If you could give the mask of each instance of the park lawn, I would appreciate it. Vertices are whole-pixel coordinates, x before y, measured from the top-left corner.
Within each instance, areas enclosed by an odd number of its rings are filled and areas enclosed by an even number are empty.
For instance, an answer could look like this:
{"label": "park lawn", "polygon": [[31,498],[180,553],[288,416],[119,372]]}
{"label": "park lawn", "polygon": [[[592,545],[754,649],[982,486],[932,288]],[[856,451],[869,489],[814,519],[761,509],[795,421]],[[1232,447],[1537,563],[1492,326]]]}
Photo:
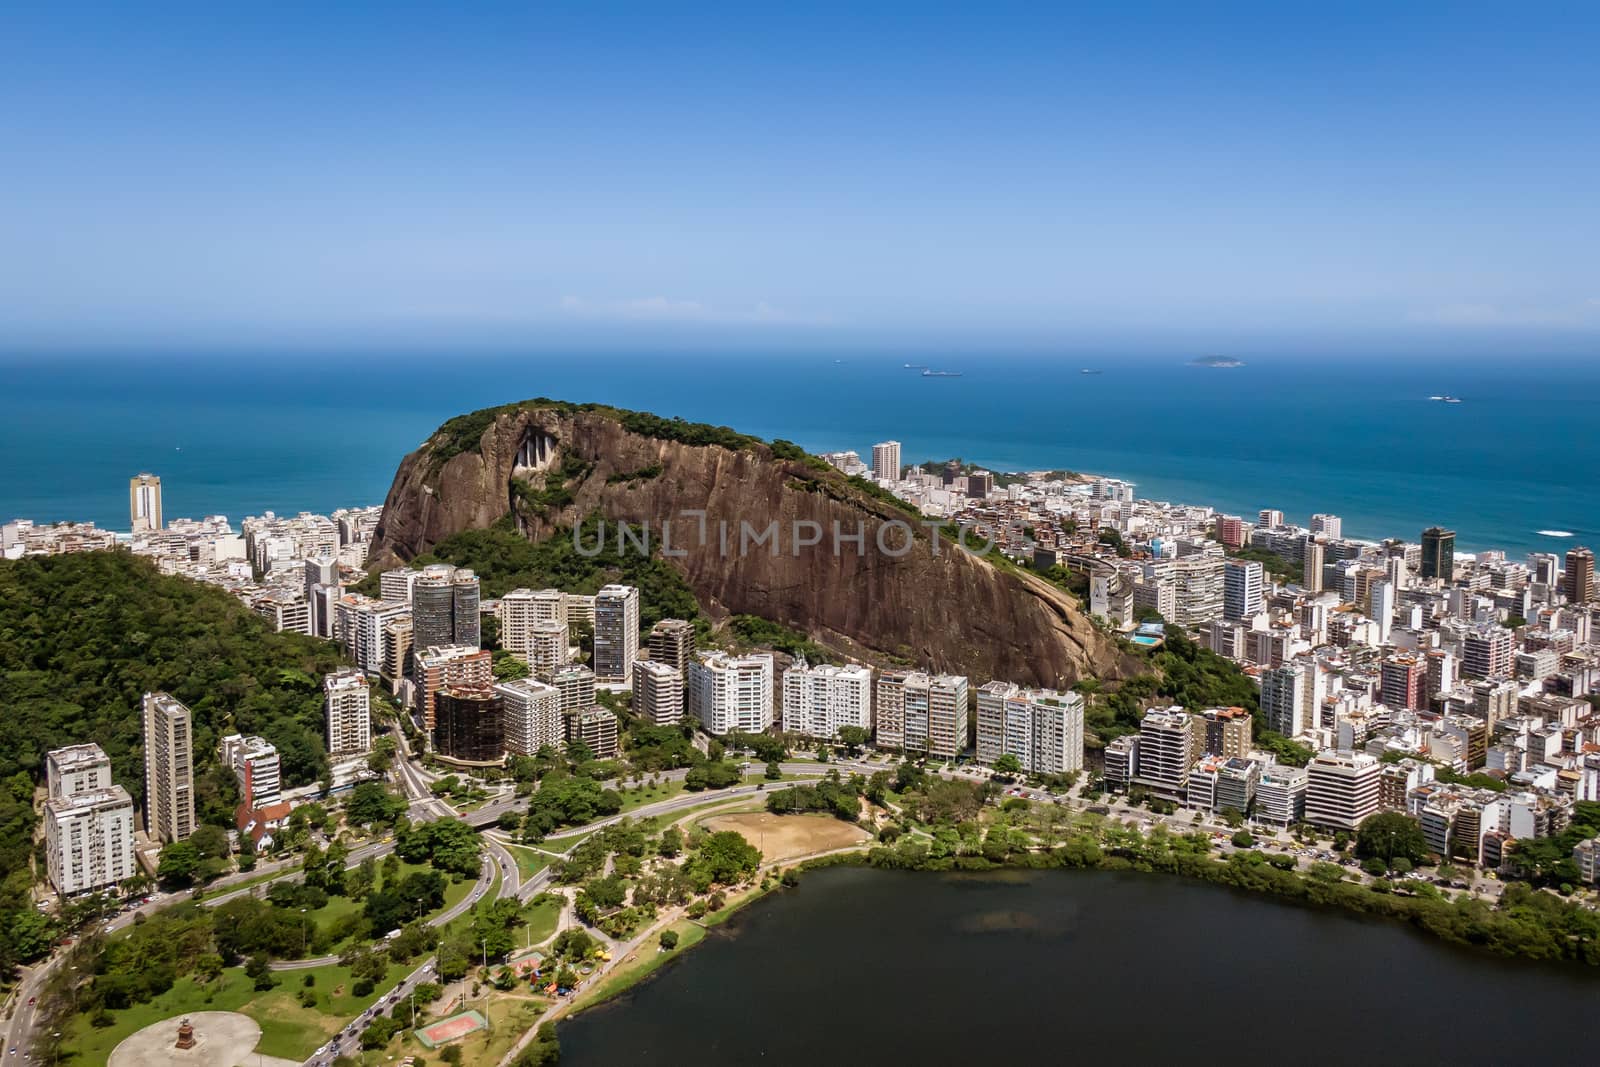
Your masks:
{"label": "park lawn", "polygon": [[527,923],[525,931],[524,942],[538,945],[555,934],[562,907],[560,901],[546,900],[541,902],[528,905],[524,910],[523,915]]}
{"label": "park lawn", "polygon": [[668,780],[653,786],[645,785],[642,789],[635,787],[627,791],[621,791],[622,800],[621,813],[625,814],[645,805],[671,799],[683,792],[683,784],[681,780]]}
{"label": "park lawn", "polygon": [[[149,1002],[111,1013],[114,1024],[103,1028],[92,1027],[84,1014],[74,1018],[65,1045],[68,1063],[105,1064],[117,1043],[148,1025],[188,1013],[203,1011],[237,1011],[252,1017],[263,1029],[257,1052],[301,1061],[380,996],[389,992],[409,970],[404,966],[392,966],[389,976],[367,997],[357,998],[349,993],[352,983],[349,970],[337,964],[300,971],[275,972],[279,984],[270,991],[257,992],[241,968],[226,968],[216,982],[206,985],[189,976],[179,979],[172,988]],[[304,1007],[298,999],[306,974],[315,977],[316,1007]]]}
{"label": "park lawn", "polygon": [[517,864],[520,879],[526,881],[553,863],[553,857],[532,847],[502,842],[503,847],[510,851]]}
{"label": "park lawn", "polygon": [[581,990],[574,996],[570,1012],[572,1014],[609,999],[629,989],[671,959],[681,954],[701,941],[706,935],[706,928],[690,920],[680,919],[662,928],[675,931],[679,937],[677,947],[669,952],[659,949],[659,931],[655,932],[629,957],[620,962],[600,981]]}

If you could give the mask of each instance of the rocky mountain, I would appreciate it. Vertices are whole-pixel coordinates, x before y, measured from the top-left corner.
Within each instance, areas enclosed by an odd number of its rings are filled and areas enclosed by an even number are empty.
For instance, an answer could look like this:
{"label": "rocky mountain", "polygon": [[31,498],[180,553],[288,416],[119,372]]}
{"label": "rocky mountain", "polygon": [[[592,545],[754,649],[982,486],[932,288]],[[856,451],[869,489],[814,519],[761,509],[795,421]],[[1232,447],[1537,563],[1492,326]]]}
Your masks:
{"label": "rocky mountain", "polygon": [[771,619],[864,659],[965,673],[978,682],[999,678],[1040,685],[1066,685],[1085,675],[1124,676],[1131,664],[1106,635],[1094,628],[1069,594],[1032,574],[964,552],[928,528],[914,510],[868,482],[851,478],[786,442],[767,443],[732,430],[592,405],[533,400],[453,418],[401,462],[385,503],[371,559],[379,568],[415,558],[453,534],[511,519],[530,540],[567,535],[582,522],[591,544],[597,525],[614,545],[624,522],[623,547],[635,552],[640,541],[680,570],[708,615],[751,614]]}

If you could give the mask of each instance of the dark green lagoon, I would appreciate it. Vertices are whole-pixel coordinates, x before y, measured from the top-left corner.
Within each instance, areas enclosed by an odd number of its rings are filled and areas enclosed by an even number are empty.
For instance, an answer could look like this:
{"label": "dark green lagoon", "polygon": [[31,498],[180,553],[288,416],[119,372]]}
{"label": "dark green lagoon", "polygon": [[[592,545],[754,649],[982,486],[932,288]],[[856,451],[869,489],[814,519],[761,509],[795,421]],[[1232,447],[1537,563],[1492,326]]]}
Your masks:
{"label": "dark green lagoon", "polygon": [[1600,973],[1532,965],[1450,947],[1397,924],[1297,906],[1171,877],[1076,871],[947,875],[836,868],[807,874],[801,887],[760,901],[629,993],[561,1026],[563,1065],[771,1065],[949,1063],[1503,1064],[1517,1062],[1588,1062],[1600,1000]]}

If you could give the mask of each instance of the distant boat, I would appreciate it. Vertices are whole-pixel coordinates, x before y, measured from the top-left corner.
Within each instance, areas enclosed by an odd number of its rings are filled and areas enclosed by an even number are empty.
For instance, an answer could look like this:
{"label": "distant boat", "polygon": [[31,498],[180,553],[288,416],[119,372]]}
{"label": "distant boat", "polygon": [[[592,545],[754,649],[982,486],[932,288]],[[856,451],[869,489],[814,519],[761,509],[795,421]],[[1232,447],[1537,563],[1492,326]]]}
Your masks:
{"label": "distant boat", "polygon": [[926,365],[907,363],[904,364],[904,369],[917,369],[921,370],[926,369]]}
{"label": "distant boat", "polygon": [[1201,356],[1190,361],[1190,365],[1194,366],[1217,369],[1227,369],[1240,368],[1245,366],[1244,362],[1235,358],[1219,356]]}
{"label": "distant boat", "polygon": [[1079,374],[1090,375],[1098,375],[1103,373],[1103,371],[1099,369],[1087,368],[1082,368]]}
{"label": "distant boat", "polygon": [[1460,399],[1449,395],[1436,395],[1429,398],[1432,401],[1454,404],[1458,404],[1462,402]]}
{"label": "distant boat", "polygon": [[925,378],[936,377],[958,377],[962,376],[962,372],[954,372],[939,370],[923,369],[920,376]]}

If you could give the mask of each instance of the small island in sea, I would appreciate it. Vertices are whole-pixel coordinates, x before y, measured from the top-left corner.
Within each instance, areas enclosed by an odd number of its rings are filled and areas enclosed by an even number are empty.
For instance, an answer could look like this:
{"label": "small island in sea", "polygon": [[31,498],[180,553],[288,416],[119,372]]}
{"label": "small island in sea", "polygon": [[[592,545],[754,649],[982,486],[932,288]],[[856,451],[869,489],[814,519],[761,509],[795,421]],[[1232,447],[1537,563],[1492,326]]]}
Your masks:
{"label": "small island in sea", "polygon": [[1239,368],[1245,366],[1244,362],[1235,358],[1220,356],[1201,356],[1191,360],[1189,365],[1201,367],[1223,369]]}

